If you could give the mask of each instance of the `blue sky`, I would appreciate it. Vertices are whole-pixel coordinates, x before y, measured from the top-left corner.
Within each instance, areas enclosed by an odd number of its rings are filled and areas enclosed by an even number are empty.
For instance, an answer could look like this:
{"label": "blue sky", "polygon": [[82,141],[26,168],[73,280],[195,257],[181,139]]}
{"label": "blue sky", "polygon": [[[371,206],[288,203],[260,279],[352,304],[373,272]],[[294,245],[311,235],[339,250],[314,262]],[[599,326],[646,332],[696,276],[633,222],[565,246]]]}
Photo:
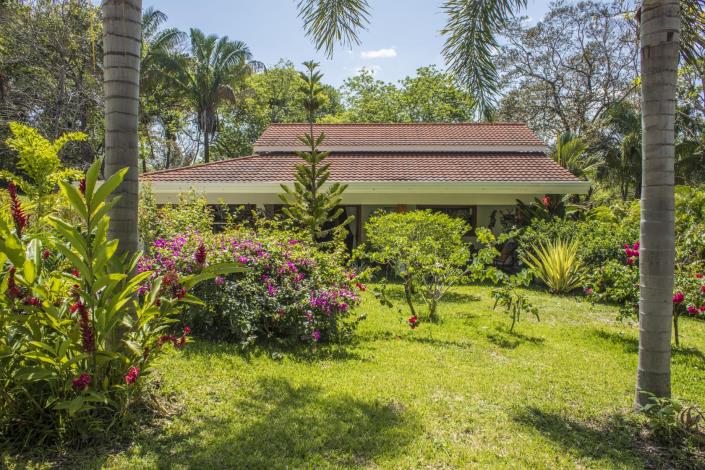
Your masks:
{"label": "blue sky", "polygon": [[[444,16],[439,7],[441,0],[369,0],[371,8],[371,23],[368,29],[361,34],[361,44],[350,50],[337,49],[332,61],[317,52],[303,32],[301,22],[296,15],[296,0],[143,0],[143,7],[152,6],[162,11],[169,17],[168,24],[186,31],[191,27],[197,27],[205,32],[228,36],[247,43],[256,59],[273,66],[280,58],[290,59],[297,65],[312,58],[320,62],[325,82],[339,87],[346,77],[356,74],[360,67],[371,67],[377,77],[386,81],[396,81],[408,75],[412,75],[418,67],[431,64],[443,66],[441,52],[443,40],[439,32],[444,23]],[[529,8],[523,13],[533,23],[542,17],[548,9],[548,0],[529,1]]]}

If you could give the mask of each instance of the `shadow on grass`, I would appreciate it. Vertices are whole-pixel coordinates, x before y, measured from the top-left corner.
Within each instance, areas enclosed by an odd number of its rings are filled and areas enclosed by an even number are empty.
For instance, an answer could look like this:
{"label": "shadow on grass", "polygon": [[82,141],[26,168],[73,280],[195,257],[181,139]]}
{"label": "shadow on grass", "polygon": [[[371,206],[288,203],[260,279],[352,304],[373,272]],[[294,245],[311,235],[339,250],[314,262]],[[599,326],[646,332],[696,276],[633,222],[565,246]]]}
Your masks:
{"label": "shadow on grass", "polygon": [[[624,335],[623,333],[608,331],[596,328],[590,332],[596,338],[620,347],[627,353],[632,354],[637,354],[639,350],[639,341],[637,337]],[[674,363],[688,363],[695,361],[702,363],[705,359],[705,354],[699,349],[682,345],[677,348],[674,344],[672,347],[672,359]]]}
{"label": "shadow on grass", "polygon": [[581,458],[601,461],[608,460],[613,466],[622,467],[651,468],[703,468],[702,455],[689,453],[679,455],[675,449],[662,446],[648,439],[641,426],[634,417],[622,414],[613,414],[597,422],[584,422],[533,407],[528,407],[513,417],[515,421],[523,425],[534,429],[566,451],[575,454]]}
{"label": "shadow on grass", "polygon": [[469,341],[447,340],[449,339],[436,338],[428,336],[422,336],[418,330],[411,334],[397,334],[390,331],[384,331],[371,334],[367,336],[367,341],[402,341],[410,343],[415,343],[444,348],[469,349],[473,348],[473,343]]}
{"label": "shadow on grass", "polygon": [[156,467],[166,468],[178,463],[189,468],[306,468],[329,464],[346,467],[371,465],[378,456],[401,454],[419,430],[416,418],[406,411],[403,405],[392,402],[365,401],[351,396],[326,396],[319,387],[307,385],[296,386],[283,379],[269,378],[260,381],[249,396],[230,405],[238,410],[236,414],[226,413],[222,416],[215,413],[196,417],[185,432],[166,437],[160,436],[152,446],[141,444],[146,454],[157,456]]}
{"label": "shadow on grass", "polygon": [[545,338],[525,335],[521,333],[504,331],[498,329],[493,333],[488,333],[486,336],[489,342],[503,349],[515,349],[523,344],[541,345],[545,342]]}
{"label": "shadow on grass", "polygon": [[255,357],[269,357],[275,359],[281,359],[285,358],[300,362],[335,361],[347,361],[351,360],[360,361],[365,360],[361,355],[354,351],[354,347],[358,342],[357,338],[344,343],[321,343],[314,346],[303,344],[293,345],[272,343],[267,345],[257,345],[246,347],[231,343],[204,340],[192,343],[181,353],[188,357],[194,357],[218,355],[237,355],[245,360],[249,360]]}
{"label": "shadow on grass", "polygon": [[[440,303],[440,304],[449,303],[460,303],[481,301],[481,297],[477,295],[469,294],[453,291],[451,290],[444,295]],[[390,300],[397,302],[402,302],[404,307],[406,306],[406,300],[402,286],[397,284],[387,284],[386,297]],[[422,300],[416,296],[414,296],[415,305],[423,306],[421,309],[425,308]]]}

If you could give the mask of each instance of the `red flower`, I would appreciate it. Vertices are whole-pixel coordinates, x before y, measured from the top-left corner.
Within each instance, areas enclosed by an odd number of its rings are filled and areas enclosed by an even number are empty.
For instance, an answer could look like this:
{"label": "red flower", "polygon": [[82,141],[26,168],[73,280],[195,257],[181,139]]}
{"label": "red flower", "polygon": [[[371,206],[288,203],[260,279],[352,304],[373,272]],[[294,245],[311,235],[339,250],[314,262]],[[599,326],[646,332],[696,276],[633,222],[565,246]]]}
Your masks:
{"label": "red flower", "polygon": [[544,196],[542,200],[544,207],[548,208],[551,203],[551,200],[549,196],[547,195],[545,196]]}
{"label": "red flower", "polygon": [[73,267],[71,270],[71,275],[75,277],[79,277],[80,276],[80,272],[77,268]]}
{"label": "red flower", "polygon": [[694,306],[693,305],[689,305],[687,308],[687,312],[692,315],[696,315],[699,313],[698,309]]}
{"label": "red flower", "polygon": [[703,274],[701,273],[696,273],[695,276],[695,278],[700,279],[704,278],[703,277]]}
{"label": "red flower", "polygon": [[677,292],[672,298],[673,303],[677,305],[682,303],[683,302],[685,298],[683,293],[679,292]]}
{"label": "red flower", "polygon": [[51,253],[48,249],[44,249],[42,253],[42,259],[44,260],[48,259],[51,255]]}
{"label": "red flower", "polygon": [[701,292],[705,294],[705,285],[704,285],[702,286],[701,287]]}
{"label": "red flower", "polygon": [[95,352],[95,338],[89,316],[89,311],[82,302],[78,301],[70,306],[71,313],[79,312],[80,317],[79,320],[79,326],[81,331],[82,337],[83,348],[85,352]]}
{"label": "red flower", "polygon": [[191,332],[191,330],[189,326],[186,326],[183,331],[183,332],[185,335],[189,335]]}
{"label": "red flower", "polygon": [[72,382],[73,388],[78,391],[85,390],[83,389],[87,388],[91,381],[91,376],[83,372],[79,377],[73,379]]}
{"label": "red flower", "polygon": [[629,265],[633,265],[634,263],[635,262],[633,257],[629,257],[627,260],[627,264]]}
{"label": "red flower", "polygon": [[416,315],[412,315],[414,316],[409,317],[407,321],[409,325],[412,329],[415,329],[417,327],[418,323],[418,319]]}
{"label": "red flower", "polygon": [[22,297],[23,293],[21,287],[17,286],[15,278],[16,269],[13,265],[8,272],[8,284],[7,295],[11,298],[18,298]]}
{"label": "red flower", "polygon": [[11,214],[15,224],[16,231],[18,236],[21,236],[23,230],[26,226],[28,222],[28,218],[23,209],[17,195],[17,189],[14,183],[10,182],[8,186],[8,192],[10,197],[11,209]]}
{"label": "red flower", "polygon": [[124,378],[125,382],[127,385],[134,384],[139,376],[140,372],[140,369],[136,367],[130,367],[127,374]]}
{"label": "red flower", "polygon": [[84,177],[79,183],[79,190],[85,197],[86,187],[86,181]]}
{"label": "red flower", "polygon": [[358,282],[356,285],[357,289],[361,291],[361,292],[365,292],[366,290],[366,286],[363,284]]}
{"label": "red flower", "polygon": [[699,308],[700,312],[705,312],[705,305],[704,305]]}
{"label": "red flower", "polygon": [[26,299],[25,300],[25,304],[28,305],[36,307],[38,307],[41,305],[41,301],[36,297],[30,297]]}
{"label": "red flower", "polygon": [[205,247],[203,243],[201,242],[195,254],[194,253],[194,258],[197,264],[201,266],[205,264],[207,255]]}

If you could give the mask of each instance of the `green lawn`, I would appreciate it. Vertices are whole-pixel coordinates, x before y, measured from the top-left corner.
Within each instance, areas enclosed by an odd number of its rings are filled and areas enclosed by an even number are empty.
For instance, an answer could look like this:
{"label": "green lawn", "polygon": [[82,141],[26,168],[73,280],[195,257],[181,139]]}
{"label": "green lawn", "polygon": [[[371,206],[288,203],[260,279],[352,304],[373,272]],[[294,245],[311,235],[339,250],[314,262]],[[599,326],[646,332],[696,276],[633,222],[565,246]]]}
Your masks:
{"label": "green lawn", "polygon": [[[660,468],[660,452],[644,443],[631,408],[637,356],[636,327],[616,322],[616,309],[566,298],[531,292],[532,301],[540,308],[541,322],[523,318],[513,335],[507,334],[508,320],[501,312],[493,312],[487,287],[462,288],[440,307],[443,324],[422,324],[414,332],[403,322],[406,316],[382,307],[369,294],[361,308],[369,316],[359,327],[356,343],[344,349],[320,350],[316,356],[299,353],[240,355],[235,348],[225,344],[193,343],[184,352],[171,354],[159,363],[163,393],[173,397],[176,409],[167,418],[155,419],[123,441],[59,458],[71,466],[126,468],[474,468],[641,468],[649,464]],[[705,324],[685,319],[682,326],[684,348],[675,351],[673,363],[674,396],[705,406]],[[29,461],[5,457],[6,466],[42,465],[41,456]]]}

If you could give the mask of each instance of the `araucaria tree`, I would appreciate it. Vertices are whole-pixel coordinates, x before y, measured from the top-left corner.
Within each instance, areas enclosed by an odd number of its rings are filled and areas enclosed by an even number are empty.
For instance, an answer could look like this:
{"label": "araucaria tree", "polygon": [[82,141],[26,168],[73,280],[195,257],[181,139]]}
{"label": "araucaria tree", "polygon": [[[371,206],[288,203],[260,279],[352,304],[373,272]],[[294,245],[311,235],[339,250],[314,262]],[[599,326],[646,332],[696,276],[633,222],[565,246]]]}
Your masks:
{"label": "araucaria tree", "polygon": [[298,138],[308,150],[295,153],[305,162],[297,165],[293,188],[286,185],[281,185],[285,193],[279,196],[286,205],[283,211],[288,217],[299,222],[307,231],[312,241],[322,241],[338,228],[349,224],[353,218],[349,217],[344,221],[338,223],[340,217],[343,213],[343,209],[340,205],[343,193],[348,186],[336,182],[326,185],[330,176],[330,164],[323,162],[331,153],[319,150],[325,139],[325,134],[321,132],[317,137],[314,132],[314,124],[316,113],[324,103],[325,97],[321,83],[322,74],[317,70],[319,64],[312,61],[304,62],[306,72],[300,72],[304,94],[303,105],[306,112],[309,125],[309,133]]}

